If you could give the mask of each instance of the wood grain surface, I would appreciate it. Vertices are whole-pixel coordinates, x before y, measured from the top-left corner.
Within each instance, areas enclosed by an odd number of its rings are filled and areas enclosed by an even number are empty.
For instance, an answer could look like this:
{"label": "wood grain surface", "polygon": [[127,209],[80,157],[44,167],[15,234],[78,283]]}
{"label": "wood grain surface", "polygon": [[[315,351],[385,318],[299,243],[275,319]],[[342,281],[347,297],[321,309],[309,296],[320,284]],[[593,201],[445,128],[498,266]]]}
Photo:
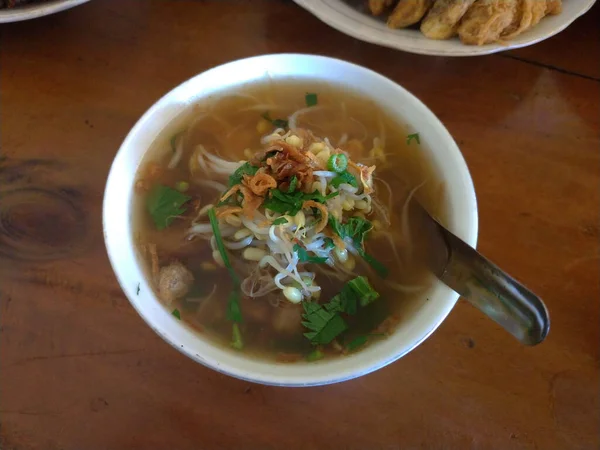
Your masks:
{"label": "wood grain surface", "polygon": [[[0,446],[1,450],[249,449],[488,449],[591,450],[599,448],[599,331],[600,83],[597,34],[600,15],[598,6],[564,33],[529,49],[479,58],[451,59],[412,55],[363,43],[335,31],[287,0],[222,1],[94,0],[85,5],[47,18],[1,26],[0,295]],[[468,304],[461,301],[435,334],[400,361],[361,379],[321,388],[285,389],[249,384],[208,370],[173,350],[143,323],[122,293],[107,261],[101,229],[101,200],[109,166],[126,133],[149,106],[168,90],[199,72],[233,59],[273,52],[304,52],[335,56],[367,66],[397,81],[418,96],[440,117],[460,145],[474,178],[480,210],[480,250],[541,295],[549,307],[553,324],[546,343],[526,349]]]}

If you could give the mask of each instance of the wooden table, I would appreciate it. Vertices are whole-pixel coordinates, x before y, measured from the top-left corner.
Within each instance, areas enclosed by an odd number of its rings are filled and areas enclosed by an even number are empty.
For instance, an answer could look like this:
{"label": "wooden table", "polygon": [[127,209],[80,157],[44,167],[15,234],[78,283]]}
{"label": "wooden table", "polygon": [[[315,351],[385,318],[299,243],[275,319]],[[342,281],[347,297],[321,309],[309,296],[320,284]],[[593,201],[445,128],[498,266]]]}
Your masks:
{"label": "wooden table", "polygon": [[[2,26],[0,205],[0,446],[1,450],[240,449],[574,449],[599,448],[599,331],[598,216],[600,203],[599,112],[600,84],[598,6],[560,35],[533,47],[497,55],[463,60],[412,55],[363,43],[337,32],[288,1],[263,0],[237,1],[96,0],[70,11],[34,21]],[[178,354],[145,325],[120,290],[106,257],[101,228],[101,201],[107,172],[121,141],[140,115],[161,95],[192,75],[233,59],[273,52],[319,53],[353,61],[383,73],[419,96],[444,122],[461,147],[474,178],[480,209],[480,249],[544,297],[553,319],[548,341],[535,348],[525,348],[470,306],[461,302],[433,336],[400,361],[364,378],[321,388],[285,389],[250,384],[215,373]]]}

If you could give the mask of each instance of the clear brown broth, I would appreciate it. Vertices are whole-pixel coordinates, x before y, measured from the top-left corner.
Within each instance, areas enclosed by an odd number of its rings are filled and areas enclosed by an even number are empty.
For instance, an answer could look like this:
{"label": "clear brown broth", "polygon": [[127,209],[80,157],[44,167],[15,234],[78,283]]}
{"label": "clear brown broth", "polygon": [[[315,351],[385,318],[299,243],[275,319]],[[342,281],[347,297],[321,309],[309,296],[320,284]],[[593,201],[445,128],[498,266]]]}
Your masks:
{"label": "clear brown broth", "polygon": [[[375,138],[385,133],[386,164],[379,164],[374,174],[388,183],[393,193],[390,232],[400,255],[406,246],[400,228],[402,206],[411,189],[425,182],[415,195],[434,214],[444,220],[443,188],[431,162],[424,155],[421,146],[414,141],[407,143],[408,129],[370,100],[355,92],[327,84],[305,80],[297,81],[259,83],[210,97],[194,105],[159,135],[140,167],[146,167],[149,162],[159,163],[164,169],[152,182],[171,186],[180,181],[188,181],[191,187],[187,193],[202,204],[213,203],[219,194],[214,190],[200,186],[191,179],[187,163],[195,146],[201,144],[228,160],[245,160],[244,150],[258,151],[262,148],[257,126],[262,114],[268,111],[272,118],[286,118],[295,111],[305,107],[305,92],[317,92],[319,110],[314,110],[298,122],[300,127],[310,129],[316,136],[328,137],[334,146],[346,132],[349,141],[355,139],[361,142],[364,148],[342,146],[358,163],[366,158]],[[225,318],[226,300],[233,286],[226,269],[204,270],[202,265],[212,261],[212,252],[208,241],[184,239],[190,224],[191,215],[176,220],[165,230],[157,231],[144,207],[144,194],[136,196],[134,222],[136,237],[149,274],[149,260],[142,250],[147,242],[156,244],[161,266],[177,259],[193,272],[196,281],[191,293],[168,308],[179,310],[182,322],[216,343],[228,347],[231,340],[231,323]],[[284,302],[275,308],[264,298],[243,298],[241,303],[244,320],[240,327],[244,340],[244,354],[257,358],[292,361],[303,358],[313,347],[303,335],[299,313],[287,311]],[[424,267],[404,263],[401,269],[396,263],[388,240],[371,238],[366,241],[366,250],[391,269],[387,279],[403,285],[424,287],[420,293],[400,293],[386,285],[384,281],[373,275],[368,278],[381,297],[349,321],[350,329],[337,342],[348,342],[356,336],[372,333],[387,318],[393,317],[390,323],[401,324],[404,312],[424,301],[423,293],[432,282]],[[165,169],[172,155],[170,143],[171,137],[192,125],[181,161],[174,170]],[[341,290],[344,283],[317,273],[317,280],[322,287],[321,301],[326,301]],[[298,322],[294,332],[280,332],[275,324],[281,315]],[[376,194],[383,204],[388,202],[387,191],[376,183]],[[208,295],[216,285],[216,294],[207,302],[188,301]],[[339,351],[330,346],[324,349],[329,358],[339,355]],[[367,272],[357,263],[356,275]],[[419,229],[412,224],[413,239]]]}

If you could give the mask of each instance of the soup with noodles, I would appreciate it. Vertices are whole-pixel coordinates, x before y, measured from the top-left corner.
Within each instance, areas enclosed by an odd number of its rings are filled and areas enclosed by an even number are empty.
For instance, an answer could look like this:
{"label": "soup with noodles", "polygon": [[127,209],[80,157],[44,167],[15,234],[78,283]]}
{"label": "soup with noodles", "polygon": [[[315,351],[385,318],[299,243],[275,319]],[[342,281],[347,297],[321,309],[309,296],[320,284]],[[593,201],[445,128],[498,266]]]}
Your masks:
{"label": "soup with noodles", "polygon": [[274,359],[281,362],[312,361],[351,354],[393,333],[407,309],[418,307],[433,280],[421,265],[412,263],[420,249],[415,245],[419,231],[411,212],[411,198],[415,196],[443,221],[442,189],[429,162],[424,158],[418,133],[406,129],[368,99],[338,87],[305,80],[254,84],[205,99],[171,124],[153,144],[136,177],[136,239],[155,293],[168,310],[179,320],[215,342],[253,357]]}

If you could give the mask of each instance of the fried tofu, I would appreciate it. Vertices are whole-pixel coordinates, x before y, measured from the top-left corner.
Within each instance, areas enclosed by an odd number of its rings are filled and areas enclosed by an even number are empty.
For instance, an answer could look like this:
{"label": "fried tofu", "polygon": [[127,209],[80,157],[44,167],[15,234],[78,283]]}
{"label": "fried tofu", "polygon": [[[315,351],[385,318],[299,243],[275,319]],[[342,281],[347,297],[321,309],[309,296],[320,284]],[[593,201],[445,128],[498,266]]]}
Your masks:
{"label": "fried tofu", "polygon": [[388,18],[387,25],[391,28],[404,28],[419,22],[427,12],[431,6],[433,0],[400,0]]}
{"label": "fried tofu", "polygon": [[[519,0],[476,0],[474,4],[469,8],[458,28],[458,35],[463,43],[471,45],[482,45],[501,41],[500,37],[504,30],[512,24],[516,13]],[[526,0],[537,2],[541,0]]]}
{"label": "fried tofu", "polygon": [[441,40],[451,38],[457,34],[458,26],[460,21],[475,0],[436,0],[432,7],[423,20],[420,27],[421,31],[427,38]]}

